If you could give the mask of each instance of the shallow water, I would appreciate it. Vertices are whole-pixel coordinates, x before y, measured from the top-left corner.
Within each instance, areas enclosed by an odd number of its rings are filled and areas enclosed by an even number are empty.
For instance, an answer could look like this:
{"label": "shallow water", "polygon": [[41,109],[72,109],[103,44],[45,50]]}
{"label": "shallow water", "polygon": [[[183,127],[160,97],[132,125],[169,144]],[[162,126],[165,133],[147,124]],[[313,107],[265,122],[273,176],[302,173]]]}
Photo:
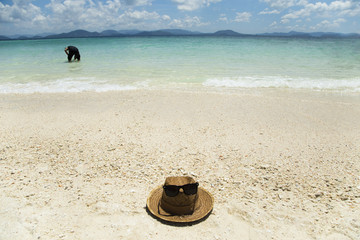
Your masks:
{"label": "shallow water", "polygon": [[[32,40],[0,41],[0,93],[63,92],[102,91],[147,88],[192,88],[209,89],[280,88],[349,92],[360,92],[360,39],[336,39],[249,37],[240,38],[232,37],[130,37],[126,38],[91,38],[69,39]],[[81,61],[68,63],[64,49],[67,45],[73,45],[79,48],[81,55]]]}

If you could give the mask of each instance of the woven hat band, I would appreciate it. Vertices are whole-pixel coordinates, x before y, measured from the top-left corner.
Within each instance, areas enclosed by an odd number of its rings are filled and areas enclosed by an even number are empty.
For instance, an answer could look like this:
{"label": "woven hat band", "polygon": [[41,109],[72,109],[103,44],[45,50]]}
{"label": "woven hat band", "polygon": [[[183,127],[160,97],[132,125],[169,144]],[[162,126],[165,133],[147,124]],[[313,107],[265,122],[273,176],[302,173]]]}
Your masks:
{"label": "woven hat band", "polygon": [[176,215],[188,215],[193,213],[195,208],[195,204],[196,202],[197,196],[193,196],[194,198],[194,200],[188,205],[183,206],[175,205],[172,204],[166,201],[166,197],[162,197],[160,201],[160,207],[165,211],[171,214]]}

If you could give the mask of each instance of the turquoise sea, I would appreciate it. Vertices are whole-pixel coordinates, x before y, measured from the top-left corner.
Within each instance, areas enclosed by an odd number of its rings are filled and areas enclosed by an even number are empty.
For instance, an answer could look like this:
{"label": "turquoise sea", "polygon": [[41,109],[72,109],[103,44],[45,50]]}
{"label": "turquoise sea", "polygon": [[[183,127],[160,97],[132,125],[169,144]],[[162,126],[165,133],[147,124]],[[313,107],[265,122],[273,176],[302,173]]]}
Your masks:
{"label": "turquoise sea", "polygon": [[[117,91],[137,89],[186,89],[241,90],[251,88],[299,89],[315,91],[350,92],[360,92],[360,39],[314,38],[239,37],[126,37],[122,38],[95,38],[0,41],[0,93],[71,92],[96,91]],[[68,45],[78,46],[81,56],[81,61],[68,63],[64,49]]]}

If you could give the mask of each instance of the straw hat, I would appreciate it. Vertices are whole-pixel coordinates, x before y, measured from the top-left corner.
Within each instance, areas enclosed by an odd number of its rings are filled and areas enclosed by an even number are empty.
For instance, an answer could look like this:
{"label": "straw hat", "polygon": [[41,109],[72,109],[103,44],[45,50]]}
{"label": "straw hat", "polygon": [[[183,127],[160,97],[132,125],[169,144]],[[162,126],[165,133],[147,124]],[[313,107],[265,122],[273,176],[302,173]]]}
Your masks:
{"label": "straw hat", "polygon": [[167,196],[163,187],[169,185],[182,186],[188,184],[197,184],[193,178],[189,177],[167,177],[164,184],[152,190],[147,200],[147,208],[153,216],[168,222],[181,223],[193,223],[202,220],[210,214],[213,208],[214,200],[213,196],[203,188],[199,187],[196,194],[189,195],[185,194],[183,189],[179,188],[179,192],[176,196],[172,197]]}

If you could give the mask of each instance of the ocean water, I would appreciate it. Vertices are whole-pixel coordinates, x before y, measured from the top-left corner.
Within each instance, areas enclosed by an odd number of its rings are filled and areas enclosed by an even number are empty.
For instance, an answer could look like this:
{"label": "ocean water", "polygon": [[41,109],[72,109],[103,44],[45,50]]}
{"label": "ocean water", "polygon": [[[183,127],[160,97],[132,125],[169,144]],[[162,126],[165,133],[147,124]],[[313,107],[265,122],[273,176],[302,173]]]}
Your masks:
{"label": "ocean water", "polygon": [[[96,92],[167,88],[208,90],[213,89],[224,91],[229,90],[236,91],[251,88],[300,89],[313,91],[360,92],[360,39],[332,39],[256,37],[130,37],[126,38],[90,38],[68,39],[32,40],[0,41],[0,94],[12,93],[59,92],[75,92],[92,91]],[[70,44],[79,47],[82,61],[68,63],[64,48]]]}

